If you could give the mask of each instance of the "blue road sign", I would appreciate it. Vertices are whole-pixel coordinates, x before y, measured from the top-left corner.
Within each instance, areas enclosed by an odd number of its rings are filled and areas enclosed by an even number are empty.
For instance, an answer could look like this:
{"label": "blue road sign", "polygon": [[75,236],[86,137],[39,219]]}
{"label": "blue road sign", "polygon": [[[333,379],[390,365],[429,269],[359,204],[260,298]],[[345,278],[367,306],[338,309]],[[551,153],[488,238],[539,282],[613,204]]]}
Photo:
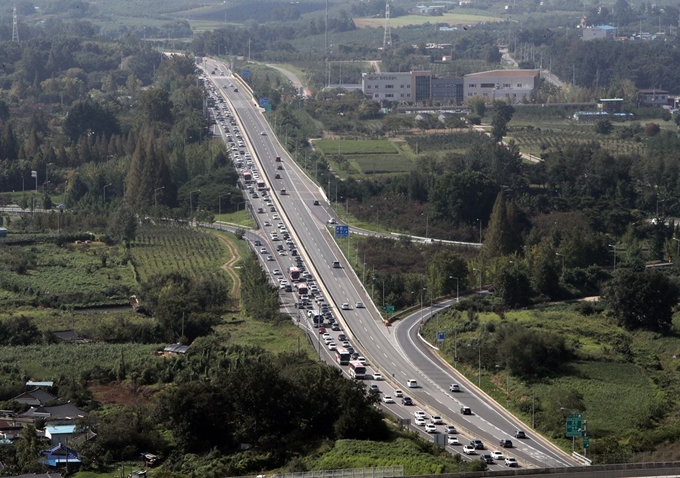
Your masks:
{"label": "blue road sign", "polygon": [[445,337],[445,336],[444,332],[438,332],[438,338],[437,336],[438,341],[444,341]]}
{"label": "blue road sign", "polygon": [[345,225],[336,225],[335,230],[336,237],[341,238],[345,238],[349,236],[349,226]]}
{"label": "blue road sign", "polygon": [[262,97],[264,98],[259,98],[259,104],[261,107],[265,107],[266,105],[270,104],[270,102],[269,98],[266,98]]}
{"label": "blue road sign", "polygon": [[245,78],[247,78],[251,76],[251,74],[250,70],[245,70],[245,69],[241,71],[241,76]]}

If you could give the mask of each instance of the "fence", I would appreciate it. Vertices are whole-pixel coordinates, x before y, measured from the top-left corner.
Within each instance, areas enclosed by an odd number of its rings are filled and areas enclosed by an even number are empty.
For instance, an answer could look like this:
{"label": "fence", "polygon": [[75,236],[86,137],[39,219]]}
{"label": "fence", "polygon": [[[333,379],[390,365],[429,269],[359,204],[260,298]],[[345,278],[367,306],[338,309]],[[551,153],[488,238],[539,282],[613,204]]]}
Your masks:
{"label": "fence", "polygon": [[657,463],[680,462],[680,450],[666,450],[662,451],[654,451],[631,454],[597,454],[588,457],[592,459],[593,465],[608,464],[637,463]]}
{"label": "fence", "polygon": [[330,470],[322,470],[306,472],[288,473],[279,473],[271,475],[263,475],[239,477],[237,478],[389,478],[404,477],[404,471],[403,466],[387,466],[385,467],[365,468]]}

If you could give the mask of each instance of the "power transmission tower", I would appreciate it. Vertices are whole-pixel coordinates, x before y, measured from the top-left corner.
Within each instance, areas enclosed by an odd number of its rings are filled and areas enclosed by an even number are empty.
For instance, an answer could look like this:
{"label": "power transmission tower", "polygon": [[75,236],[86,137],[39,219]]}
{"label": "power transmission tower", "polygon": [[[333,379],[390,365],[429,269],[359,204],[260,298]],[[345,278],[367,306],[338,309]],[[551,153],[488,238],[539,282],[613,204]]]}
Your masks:
{"label": "power transmission tower", "polygon": [[383,46],[383,50],[385,50],[392,45],[392,40],[391,36],[390,17],[390,9],[389,0],[387,0],[386,4],[385,15],[385,24],[384,31]]}
{"label": "power transmission tower", "polygon": [[15,42],[19,42],[18,28],[18,24],[17,11],[15,5],[13,8],[13,20],[12,41]]}

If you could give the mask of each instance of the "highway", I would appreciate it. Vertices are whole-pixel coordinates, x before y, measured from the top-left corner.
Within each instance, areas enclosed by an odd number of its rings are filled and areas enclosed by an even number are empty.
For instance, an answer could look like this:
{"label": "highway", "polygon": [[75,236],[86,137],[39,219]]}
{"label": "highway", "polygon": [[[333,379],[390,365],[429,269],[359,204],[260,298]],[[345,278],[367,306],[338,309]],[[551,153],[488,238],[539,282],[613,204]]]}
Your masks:
{"label": "highway", "polygon": [[[540,437],[528,432],[528,440],[516,440],[513,435],[517,428],[526,429],[522,424],[451,369],[440,364],[416,336],[421,312],[400,321],[395,327],[388,327],[383,322],[380,314],[335,242],[326,223],[330,212],[322,206],[312,205],[315,200],[321,201],[325,198],[319,188],[297,167],[277,141],[267,122],[246,91],[232,76],[210,76],[214,62],[208,60],[207,76],[228,100],[239,121],[245,140],[253,154],[260,175],[265,178],[276,210],[303,258],[307,268],[317,279],[318,284],[352,344],[364,353],[373,369],[381,371],[388,381],[379,383],[384,394],[398,388],[412,396],[420,407],[403,407],[399,405],[385,405],[397,416],[413,418],[412,412],[421,407],[429,415],[441,415],[445,423],[453,424],[463,432],[459,441],[466,443],[473,438],[480,438],[489,450],[498,449],[499,439],[510,438],[516,447],[503,451],[516,457],[522,467],[557,467],[572,466],[576,463],[568,456]],[[276,268],[284,271],[287,258],[276,256],[273,261]],[[459,383],[463,391],[453,394],[447,390],[450,383]],[[461,404],[469,406],[474,414],[464,416],[459,413]],[[417,380],[419,388],[408,388],[407,383],[411,379]],[[358,301],[365,303],[367,308],[354,307]],[[340,310],[343,303],[350,304],[350,310]],[[341,268],[333,268],[332,263],[336,260],[340,262]],[[283,157],[283,163],[274,162],[276,156]],[[263,230],[269,235],[271,228],[264,226]],[[231,85],[240,87],[236,93]],[[226,65],[219,65],[226,73]],[[274,179],[277,173],[282,179]],[[284,188],[287,194],[279,194]],[[282,163],[283,171],[277,168]],[[259,222],[267,219],[258,217]]]}

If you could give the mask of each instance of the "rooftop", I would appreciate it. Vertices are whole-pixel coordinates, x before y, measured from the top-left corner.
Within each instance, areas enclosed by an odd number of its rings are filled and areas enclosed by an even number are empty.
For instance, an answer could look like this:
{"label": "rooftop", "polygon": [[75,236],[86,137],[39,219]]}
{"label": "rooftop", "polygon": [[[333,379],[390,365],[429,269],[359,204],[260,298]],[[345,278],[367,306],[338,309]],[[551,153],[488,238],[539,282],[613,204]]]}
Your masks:
{"label": "rooftop", "polygon": [[541,70],[535,69],[531,70],[523,69],[518,69],[516,70],[494,70],[469,74],[465,75],[464,74],[465,78],[486,77],[521,77],[532,78],[538,76]]}

